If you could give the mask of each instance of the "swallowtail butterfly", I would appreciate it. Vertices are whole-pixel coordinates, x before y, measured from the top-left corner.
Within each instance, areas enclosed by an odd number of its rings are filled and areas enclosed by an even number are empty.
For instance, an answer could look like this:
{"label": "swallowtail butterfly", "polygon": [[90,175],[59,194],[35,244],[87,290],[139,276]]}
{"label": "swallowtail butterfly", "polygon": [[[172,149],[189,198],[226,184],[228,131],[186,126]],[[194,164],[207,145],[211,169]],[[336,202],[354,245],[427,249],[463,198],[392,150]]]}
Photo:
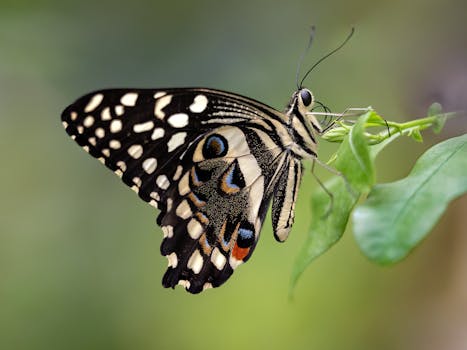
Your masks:
{"label": "swallowtail butterfly", "polygon": [[178,283],[192,293],[198,293],[208,288],[220,286],[230,277],[236,267],[249,259],[256,245],[269,205],[272,199],[272,222],[275,239],[281,242],[286,240],[294,221],[294,209],[301,177],[303,159],[317,159],[316,135],[323,132],[319,122],[311,112],[314,102],[313,94],[304,87],[294,92],[284,113],[250,98],[227,92],[205,88],[170,88],[165,89],[113,89],[94,92],[80,98],[62,112],[62,123],[67,133],[87,152],[98,159],[115,173],[145,201],[160,211],[156,223],[162,227],[164,237],[161,246],[161,253],[168,258],[168,268],[162,282],[164,287],[175,287]]}
{"label": "swallowtail butterfly", "polygon": [[[236,94],[208,88],[122,89],[103,90],[84,95],[62,112],[62,122],[66,131],[82,148],[109,168],[137,193],[141,199],[160,210],[157,220],[162,229],[164,236],[161,246],[161,253],[168,258],[168,268],[162,280],[163,287],[175,287],[178,283],[191,293],[198,293],[206,289],[220,286],[231,276],[235,268],[249,259],[256,245],[269,205],[272,199],[272,224],[276,240],[282,242],[286,240],[293,225],[295,204],[302,173],[302,159],[317,160],[317,136],[334,124],[322,129],[315,115],[343,117],[344,113],[335,115],[314,98],[310,90],[302,87],[303,81],[318,64],[344,46],[354,33],[353,28],[343,43],[316,62],[298,83],[299,64],[297,71],[297,88],[284,112],[278,111],[258,101]],[[323,108],[325,113],[312,112],[315,103]],[[308,47],[310,48],[314,32],[313,26]]]}

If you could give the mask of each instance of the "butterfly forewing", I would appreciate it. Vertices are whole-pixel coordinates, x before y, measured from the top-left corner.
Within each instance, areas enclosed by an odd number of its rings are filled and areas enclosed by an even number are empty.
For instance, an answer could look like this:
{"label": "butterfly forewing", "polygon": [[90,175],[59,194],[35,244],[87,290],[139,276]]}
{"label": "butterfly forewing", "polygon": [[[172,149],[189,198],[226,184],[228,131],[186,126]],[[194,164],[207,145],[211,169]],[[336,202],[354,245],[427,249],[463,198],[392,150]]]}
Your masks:
{"label": "butterfly forewing", "polygon": [[[162,91],[146,90],[109,90],[93,93],[83,97],[65,110],[62,116],[67,132],[94,157],[99,158],[112,170],[121,175],[124,182],[135,189],[145,201],[157,200],[169,186],[180,164],[176,160],[185,149],[184,145],[188,144],[203,133],[199,118],[188,118],[191,115],[208,107],[199,100],[194,106],[194,98],[188,94],[179,94],[175,96]],[[171,113],[170,118],[166,118],[165,111],[171,103],[176,104],[180,113]]]}
{"label": "butterfly forewing", "polygon": [[83,148],[113,171],[145,201],[161,210],[157,220],[164,234],[160,252],[168,258],[169,267],[163,279],[163,285],[169,288],[181,283],[189,292],[196,293],[210,287],[217,287],[227,280],[235,268],[250,257],[256,244],[273,193],[279,194],[273,209],[276,238],[281,241],[292,225],[294,204],[300,176],[301,163],[287,151],[288,135],[284,115],[256,101],[237,95],[210,89],[187,88],[183,89],[119,89],[98,91],[82,97],[63,112],[62,120],[67,133]]}

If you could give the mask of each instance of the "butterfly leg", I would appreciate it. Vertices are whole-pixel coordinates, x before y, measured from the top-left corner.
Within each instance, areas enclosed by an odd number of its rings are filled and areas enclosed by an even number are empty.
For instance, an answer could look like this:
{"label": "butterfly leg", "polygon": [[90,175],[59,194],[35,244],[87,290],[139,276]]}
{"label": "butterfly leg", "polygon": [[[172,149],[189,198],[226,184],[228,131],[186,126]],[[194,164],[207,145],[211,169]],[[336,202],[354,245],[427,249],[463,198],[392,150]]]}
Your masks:
{"label": "butterfly leg", "polygon": [[[316,116],[321,115],[325,117],[325,118],[322,122],[323,125],[326,125],[319,134],[323,134],[329,130],[340,120],[345,117],[354,116],[358,116],[362,114],[367,112],[372,109],[371,107],[361,108],[353,108],[349,107],[340,113],[331,113],[330,111],[320,112],[313,112],[308,113]],[[327,123],[327,117],[331,117],[331,120]],[[332,121],[332,117],[336,118]]]}
{"label": "butterfly leg", "polygon": [[312,161],[312,165],[311,172],[315,179],[321,187],[325,193],[329,196],[330,200],[330,203],[325,213],[322,217],[322,219],[326,219],[332,211],[334,203],[334,197],[333,195],[327,188],[324,184],[314,172],[315,166],[317,159],[313,159]]}
{"label": "butterfly leg", "polygon": [[311,170],[312,174],[318,183],[330,198],[330,204],[328,208],[322,218],[327,218],[332,211],[334,203],[334,196],[327,188],[314,172],[315,167],[315,163],[318,163],[324,168],[330,172],[342,178],[345,184],[347,191],[356,199],[358,198],[358,194],[353,190],[348,180],[344,174],[322,162],[318,158],[314,158],[312,162],[312,166]]}

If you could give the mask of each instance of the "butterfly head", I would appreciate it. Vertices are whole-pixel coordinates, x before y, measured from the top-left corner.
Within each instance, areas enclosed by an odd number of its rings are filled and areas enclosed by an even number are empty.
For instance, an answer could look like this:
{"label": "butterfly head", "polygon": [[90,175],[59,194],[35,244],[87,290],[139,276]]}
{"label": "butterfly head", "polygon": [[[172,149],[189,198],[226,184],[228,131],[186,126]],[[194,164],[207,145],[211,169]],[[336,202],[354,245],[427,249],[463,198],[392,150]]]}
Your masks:
{"label": "butterfly head", "polygon": [[303,120],[305,127],[313,134],[317,133],[320,134],[322,130],[320,124],[312,112],[313,108],[315,104],[315,100],[314,96],[310,90],[306,88],[301,87],[295,94],[295,114],[301,116]]}
{"label": "butterfly head", "polygon": [[309,89],[300,87],[299,89],[294,92],[288,106],[288,114],[295,113],[299,113],[303,115],[309,114],[311,109],[313,106],[315,101],[314,97],[312,93]]}

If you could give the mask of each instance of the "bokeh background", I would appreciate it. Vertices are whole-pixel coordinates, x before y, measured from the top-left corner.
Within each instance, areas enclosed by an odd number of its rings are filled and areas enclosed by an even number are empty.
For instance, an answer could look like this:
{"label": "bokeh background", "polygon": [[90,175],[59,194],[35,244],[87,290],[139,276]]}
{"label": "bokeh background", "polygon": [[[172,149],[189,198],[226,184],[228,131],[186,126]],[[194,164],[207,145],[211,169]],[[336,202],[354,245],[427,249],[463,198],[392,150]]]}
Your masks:
{"label": "bokeh background", "polygon": [[[282,109],[294,88],[296,64],[307,42],[310,24],[317,25],[316,41],[304,62],[304,69],[343,40],[353,25],[357,33],[344,49],[320,65],[306,82],[317,98],[336,111],[371,105],[389,120],[423,117],[431,101],[441,102],[447,110],[467,109],[467,2],[463,0],[371,1],[367,0],[239,1],[116,1],[0,0],[0,349],[257,349],[432,349],[467,350],[467,198],[456,199],[428,238],[405,261],[393,267],[378,267],[367,261],[357,249],[350,230],[337,245],[311,265],[300,280],[292,300],[287,299],[291,266],[305,238],[310,221],[309,196],[316,183],[307,171],[300,193],[296,223],[287,244],[278,244],[273,240],[269,218],[263,230],[261,241],[249,263],[240,267],[224,287],[193,296],[180,289],[166,290],[159,284],[168,262],[158,253],[162,235],[155,223],[157,212],[141,201],[110,172],[86,154],[66,136],[59,119],[62,108],[90,90],[108,87],[208,86],[238,92]],[[419,155],[435,142],[466,132],[466,118],[450,122],[440,136],[426,131],[423,145],[407,139],[390,146],[378,159],[378,181],[391,181],[406,175]],[[336,147],[321,142],[323,160]]]}

